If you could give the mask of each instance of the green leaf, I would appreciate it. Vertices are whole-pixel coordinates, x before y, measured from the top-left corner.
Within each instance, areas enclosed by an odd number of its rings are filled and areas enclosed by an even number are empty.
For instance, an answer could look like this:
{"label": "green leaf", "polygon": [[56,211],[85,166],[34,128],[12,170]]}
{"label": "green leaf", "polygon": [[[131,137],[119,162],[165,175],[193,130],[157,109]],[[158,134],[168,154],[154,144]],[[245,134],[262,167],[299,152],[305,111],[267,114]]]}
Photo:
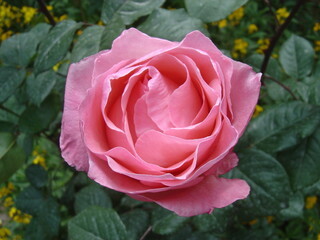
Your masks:
{"label": "green leaf", "polygon": [[83,211],[68,222],[68,234],[70,240],[101,240],[105,239],[120,240],[127,240],[127,235],[125,227],[119,217],[117,213],[112,209],[107,209],[100,207],[91,207]]}
{"label": "green leaf", "polygon": [[116,17],[114,18],[106,24],[106,26],[102,34],[101,39],[100,50],[109,49],[111,48],[113,40],[117,38],[125,28],[125,26],[120,17]]}
{"label": "green leaf", "polygon": [[[281,70],[279,62],[275,59],[274,58],[270,58],[267,69],[266,68],[266,73],[276,79],[279,79],[281,75]],[[264,55],[260,54],[254,54],[252,55],[246,59],[246,63],[247,63],[254,68],[253,69],[257,72],[259,72],[264,58]],[[268,79],[265,79],[265,81],[268,81]]]}
{"label": "green leaf", "polygon": [[32,28],[29,32],[33,33],[35,35],[38,42],[41,42],[43,38],[47,35],[52,26],[50,24],[44,23],[40,23],[38,24]]}
{"label": "green leaf", "polygon": [[107,208],[111,208],[112,204],[111,200],[105,191],[100,187],[96,185],[90,185],[80,190],[75,196],[75,209],[76,213],[78,213],[91,206],[99,206]]}
{"label": "green leaf", "polygon": [[283,43],[279,52],[279,58],[282,65],[286,73],[293,78],[300,79],[307,76],[311,73],[313,67],[314,55],[314,51],[311,44],[305,39],[296,35],[292,35],[287,41]]}
{"label": "green leaf", "polygon": [[166,214],[162,217],[157,218],[157,219],[154,223],[152,229],[154,232],[159,234],[164,235],[171,234],[175,232],[181,227],[183,226],[183,225],[188,219],[187,217],[183,217],[179,216],[174,213],[166,211],[165,210]]}
{"label": "green leaf", "polygon": [[244,208],[242,209],[243,215],[248,215],[252,218],[255,216],[265,216],[275,214],[280,209],[286,206],[286,203],[291,192],[288,175],[280,163],[270,155],[257,149],[251,149],[238,153],[239,159],[239,166],[233,170],[232,177],[236,177],[247,181],[251,188],[250,194],[248,198],[237,203]]}
{"label": "green leaf", "polygon": [[26,73],[24,69],[19,70],[15,68],[9,67],[1,67],[0,70],[0,103],[4,101],[13,94],[23,81],[24,78]]}
{"label": "green leaf", "polygon": [[148,227],[148,220],[149,218],[148,213],[140,209],[132,209],[134,210],[125,213],[121,215],[121,219],[126,227],[128,235],[128,240],[132,240],[139,239],[140,235],[141,237]]}
{"label": "green leaf", "polygon": [[32,215],[32,219],[31,223],[27,226],[25,238],[26,240],[47,239],[52,239],[53,237],[58,235],[60,223],[59,206],[57,202],[53,198],[49,196],[44,197],[40,191],[33,187],[28,187],[18,194],[16,201],[17,208],[24,212]]}
{"label": "green leaf", "polygon": [[27,33],[16,34],[6,40],[2,42],[0,49],[0,60],[2,60],[4,64],[9,65],[15,67],[19,66],[20,67],[27,67],[32,57],[35,55],[37,46],[39,42],[35,35],[31,32],[29,32]]}
{"label": "green leaf", "polygon": [[314,184],[320,180],[320,158],[319,160],[320,152],[320,129],[318,124],[318,127],[313,134],[309,137],[305,139],[298,145],[293,148],[281,153],[279,156],[279,159],[289,174],[292,186],[296,190],[301,190]]}
{"label": "green leaf", "polygon": [[53,96],[49,96],[39,107],[33,106],[31,106],[26,109],[21,116],[19,123],[20,130],[25,133],[36,133],[46,129],[56,116],[58,112],[58,108],[59,106],[56,100]]}
{"label": "green leaf", "polygon": [[22,148],[17,145],[16,143],[16,139],[14,138],[12,134],[8,133],[0,132],[0,184],[6,181],[23,165],[26,158],[25,154]]}
{"label": "green leaf", "polygon": [[258,118],[252,120],[249,125],[244,135],[237,146],[237,150],[246,147],[256,147],[267,152],[276,152],[284,150],[297,144],[304,138],[312,134],[320,120],[320,107],[315,106],[300,102],[291,102],[283,104],[277,105],[260,114]]}
{"label": "green leaf", "polygon": [[33,164],[26,169],[26,176],[29,181],[34,187],[39,188],[46,186],[48,179],[48,174],[47,172],[42,166]]}
{"label": "green leaf", "polygon": [[36,215],[40,210],[42,204],[44,200],[44,198],[39,190],[31,186],[25,189],[19,193],[16,199],[16,204],[17,208],[24,212],[32,215]]}
{"label": "green leaf", "polygon": [[280,211],[280,215],[287,220],[289,219],[298,218],[303,218],[304,199],[302,194],[301,193],[297,193],[289,198],[289,207]]}
{"label": "green leaf", "polygon": [[58,62],[63,59],[68,50],[73,38],[74,32],[82,25],[79,23],[77,23],[71,20],[67,20],[59,23],[53,28],[51,29],[49,33],[41,42],[38,51],[38,55],[35,61],[35,72],[39,73],[49,69],[53,66]]}
{"label": "green leaf", "polygon": [[110,21],[114,18],[120,17],[125,25],[129,25],[131,24],[140,17],[150,14],[153,10],[161,6],[166,0],[104,0],[101,18],[104,23],[108,23]]}
{"label": "green leaf", "polygon": [[152,13],[144,23],[138,27],[141,31],[146,33],[149,35],[174,41],[179,41],[183,39],[186,34],[194,30],[198,30],[202,32],[209,37],[208,31],[206,30],[202,21],[198,19],[190,17],[185,11],[184,9],[172,10],[158,9],[152,12]]}
{"label": "green leaf", "polygon": [[225,18],[231,13],[249,1],[247,0],[223,0],[225,1],[217,0],[185,0],[186,7],[188,11],[188,13],[192,16],[200,19],[204,21],[204,22],[208,22],[217,21]]}
{"label": "green leaf", "polygon": [[41,73],[35,77],[34,75],[30,75],[27,77],[26,84],[26,89],[28,97],[31,103],[35,104],[35,105],[39,106],[46,97],[48,96],[55,85],[56,84],[56,80],[58,77],[54,71],[50,70],[45,72]]}
{"label": "green leaf", "polygon": [[201,232],[207,232],[224,233],[226,230],[231,220],[232,222],[233,210],[233,206],[229,206],[221,209],[216,209],[210,214],[204,214],[196,216],[192,218],[192,221],[196,228]]}
{"label": "green leaf", "polygon": [[99,49],[101,41],[101,37],[104,30],[103,26],[94,25],[87,28],[86,28],[80,36],[75,45],[72,51],[71,56],[71,62],[77,62],[86,57],[96,53],[100,50]]}

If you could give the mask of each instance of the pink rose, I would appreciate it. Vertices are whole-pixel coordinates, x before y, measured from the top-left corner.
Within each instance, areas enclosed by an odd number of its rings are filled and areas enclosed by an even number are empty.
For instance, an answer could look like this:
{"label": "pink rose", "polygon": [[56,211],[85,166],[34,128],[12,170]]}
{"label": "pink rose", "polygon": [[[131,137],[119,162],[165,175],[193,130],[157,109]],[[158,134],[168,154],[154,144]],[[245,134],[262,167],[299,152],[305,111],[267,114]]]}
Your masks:
{"label": "pink rose", "polygon": [[209,39],[198,31],[191,32],[180,42],[173,42],[148,36],[132,28],[125,31],[114,42],[111,50],[102,51],[70,66],[66,84],[65,101],[60,142],[63,159],[78,170],[87,172],[89,177],[103,186],[125,193],[136,199],[144,201],[152,201],[182,216],[191,216],[210,212],[215,208],[222,208],[239,199],[247,198],[250,188],[245,181],[238,179],[228,179],[219,177],[237,165],[238,159],[233,149],[251,117],[259,95],[261,73],[257,74],[247,65],[233,60],[223,55]]}

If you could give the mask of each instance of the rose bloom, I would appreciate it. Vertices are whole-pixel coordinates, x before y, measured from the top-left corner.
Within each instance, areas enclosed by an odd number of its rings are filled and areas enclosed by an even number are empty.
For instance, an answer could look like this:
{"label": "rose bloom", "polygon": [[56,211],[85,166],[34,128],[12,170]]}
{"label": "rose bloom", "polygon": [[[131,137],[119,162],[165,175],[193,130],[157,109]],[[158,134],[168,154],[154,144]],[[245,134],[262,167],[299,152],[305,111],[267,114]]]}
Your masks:
{"label": "rose bloom", "polygon": [[182,216],[191,216],[210,212],[215,208],[222,208],[239,199],[247,198],[250,188],[245,181],[238,179],[229,179],[218,177],[236,166],[238,159],[233,149],[251,117],[258,99],[261,74],[257,74],[247,65],[233,60],[222,54],[212,42],[199,31],[190,32],[181,42],[173,42],[148,36],[137,30],[132,28],[123,32],[113,43],[111,50],[102,51],[71,65],[67,77],[60,143],[63,157],[67,163],[78,170],[87,172],[89,177],[101,185],[124,193],[138,200],[154,202]]}

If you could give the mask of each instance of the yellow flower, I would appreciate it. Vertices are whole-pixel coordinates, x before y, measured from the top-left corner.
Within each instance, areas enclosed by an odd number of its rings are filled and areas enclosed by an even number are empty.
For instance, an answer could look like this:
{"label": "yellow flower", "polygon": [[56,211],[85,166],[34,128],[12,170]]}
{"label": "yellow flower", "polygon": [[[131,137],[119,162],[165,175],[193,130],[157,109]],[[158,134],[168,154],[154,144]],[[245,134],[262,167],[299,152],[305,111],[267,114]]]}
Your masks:
{"label": "yellow flower", "polygon": [[223,20],[218,21],[218,26],[219,28],[223,28],[227,26],[227,20],[225,19],[221,19]]}
{"label": "yellow flower", "polygon": [[232,26],[238,25],[239,24],[241,19],[243,18],[244,14],[244,7],[241,7],[239,8],[233,12],[228,16],[228,20],[230,20]]}
{"label": "yellow flower", "polygon": [[103,26],[104,24],[100,19],[97,23],[97,25],[99,25]]}
{"label": "yellow flower", "polygon": [[255,110],[253,114],[253,118],[256,118],[262,111],[263,113],[263,109],[264,110],[262,106],[258,105],[256,105],[255,108]]}
{"label": "yellow flower", "polygon": [[316,203],[317,201],[317,196],[310,196],[306,198],[305,207],[307,209],[312,209]]}
{"label": "yellow flower", "polygon": [[234,45],[233,49],[231,53],[232,57],[236,58],[245,56],[247,52],[248,44],[246,41],[240,38],[241,39],[235,39],[234,41]]}
{"label": "yellow flower", "polygon": [[320,40],[316,41],[314,43],[315,46],[314,49],[316,52],[320,51]]}
{"label": "yellow flower", "polygon": [[320,30],[320,22],[318,22],[314,24],[313,31],[317,32],[318,31]]}
{"label": "yellow flower", "polygon": [[320,233],[318,233],[317,236],[317,240],[320,240]]}
{"label": "yellow flower", "polygon": [[251,34],[257,31],[258,29],[257,25],[253,24],[250,24],[248,27],[248,33]]}
{"label": "yellow flower", "polygon": [[5,199],[3,205],[5,207],[9,207],[13,205],[14,203],[13,198],[12,197],[8,197],[6,198]]}
{"label": "yellow flower", "polygon": [[21,235],[18,235],[14,236],[12,240],[22,240],[22,236]]}
{"label": "yellow flower", "polygon": [[282,24],[283,24],[285,20],[290,14],[287,10],[286,8],[279,8],[276,12],[276,18],[277,18],[279,23]]}
{"label": "yellow flower", "polygon": [[34,164],[41,165],[42,167],[46,169],[47,168],[45,158],[43,156],[39,155],[38,155],[34,158],[33,163]]}
{"label": "yellow flower", "polygon": [[2,227],[0,229],[0,239],[3,238],[1,239],[5,239],[5,238],[10,236],[11,234],[11,232],[8,228]]}
{"label": "yellow flower", "polygon": [[52,11],[53,9],[54,8],[50,5],[48,5],[47,8],[48,11]]}
{"label": "yellow flower", "polygon": [[23,213],[18,209],[14,207],[13,207],[9,210],[9,214],[8,214],[10,218],[14,221],[18,223],[29,224],[31,220],[32,216],[28,214],[24,213]]}
{"label": "yellow flower", "polygon": [[247,223],[251,226],[257,223],[258,221],[258,219],[254,219],[250,221]]}
{"label": "yellow flower", "polygon": [[270,222],[271,224],[274,218],[273,216],[267,216],[266,218],[268,223],[270,224]]}
{"label": "yellow flower", "polygon": [[255,51],[258,53],[263,54],[266,49],[268,49],[268,48],[270,44],[270,40],[268,39],[259,39],[257,42],[259,46],[257,50]]}
{"label": "yellow flower", "polygon": [[78,36],[82,35],[83,31],[82,30],[78,30],[76,33]]}
{"label": "yellow flower", "polygon": [[10,182],[7,184],[8,185],[1,188],[0,189],[0,198],[5,197],[10,194],[11,194],[14,189],[14,185]]}
{"label": "yellow flower", "polygon": [[36,9],[31,7],[23,6],[21,10],[21,11],[24,15],[24,23],[26,24],[30,22],[36,13],[37,11]]}

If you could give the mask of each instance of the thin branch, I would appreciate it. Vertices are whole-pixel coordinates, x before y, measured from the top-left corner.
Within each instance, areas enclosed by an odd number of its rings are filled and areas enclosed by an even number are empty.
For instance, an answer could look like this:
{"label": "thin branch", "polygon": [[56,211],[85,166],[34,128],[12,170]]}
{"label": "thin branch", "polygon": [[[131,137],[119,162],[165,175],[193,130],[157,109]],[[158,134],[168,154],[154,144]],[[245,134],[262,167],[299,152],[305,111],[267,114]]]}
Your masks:
{"label": "thin branch", "polygon": [[280,22],[279,22],[275,12],[274,11],[271,4],[269,0],[264,0],[264,1],[268,7],[270,12],[273,16],[275,20],[277,27],[276,29],[278,29],[280,25]]}
{"label": "thin branch", "polygon": [[39,4],[40,11],[44,14],[50,23],[51,25],[55,26],[56,24],[56,23],[53,17],[49,11],[48,10],[44,1],[45,0],[37,0]]}
{"label": "thin branch", "polygon": [[285,21],[277,30],[275,34],[271,39],[270,44],[268,48],[265,53],[265,56],[263,62],[261,66],[260,72],[263,74],[265,73],[270,57],[275,46],[280,37],[284,31],[291,21],[294,16],[302,5],[307,1],[305,0],[298,0],[296,4],[293,8],[288,17]]}
{"label": "thin branch", "polygon": [[141,237],[140,240],[144,240],[145,238],[149,233],[152,229],[152,225],[151,227],[150,225]]}
{"label": "thin branch", "polygon": [[263,78],[271,79],[269,80],[271,80],[279,85],[283,88],[290,93],[290,94],[295,100],[299,100],[297,96],[292,92],[290,88],[274,78],[265,74],[264,73]]}
{"label": "thin branch", "polygon": [[0,105],[0,109],[1,109],[9,113],[18,117],[20,117],[20,115],[9,109],[2,105]]}

